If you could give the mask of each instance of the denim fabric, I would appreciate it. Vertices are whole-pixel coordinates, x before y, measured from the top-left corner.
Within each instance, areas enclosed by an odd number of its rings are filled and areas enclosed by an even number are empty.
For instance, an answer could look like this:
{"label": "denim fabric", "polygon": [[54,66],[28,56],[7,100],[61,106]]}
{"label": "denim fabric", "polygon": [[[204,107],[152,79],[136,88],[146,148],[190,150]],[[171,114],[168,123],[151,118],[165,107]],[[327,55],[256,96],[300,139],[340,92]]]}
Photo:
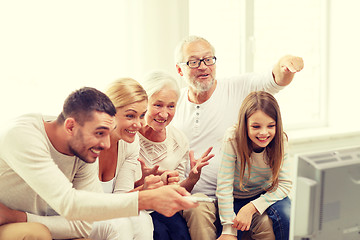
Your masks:
{"label": "denim fabric", "polygon": [[291,200],[287,197],[283,199],[279,201],[278,201],[267,208],[266,212],[273,223],[273,228],[276,239],[277,240],[288,240],[289,238],[290,213],[291,211]]}
{"label": "denim fabric", "polygon": [[[290,199],[287,197],[282,200],[278,201],[265,210],[266,212],[273,223],[273,228],[276,240],[288,240],[289,238],[290,211],[291,203]],[[251,198],[243,199],[234,199],[234,212],[237,213],[244,206],[251,201],[259,197],[261,195],[258,195]],[[241,239],[243,231],[238,230],[237,235],[237,239]]]}
{"label": "denim fabric", "polygon": [[180,213],[177,213],[171,217],[167,217],[157,212],[153,212],[149,215],[151,215],[153,222],[154,228],[153,239],[156,240],[191,240],[189,232],[186,221],[185,220],[181,215]]}

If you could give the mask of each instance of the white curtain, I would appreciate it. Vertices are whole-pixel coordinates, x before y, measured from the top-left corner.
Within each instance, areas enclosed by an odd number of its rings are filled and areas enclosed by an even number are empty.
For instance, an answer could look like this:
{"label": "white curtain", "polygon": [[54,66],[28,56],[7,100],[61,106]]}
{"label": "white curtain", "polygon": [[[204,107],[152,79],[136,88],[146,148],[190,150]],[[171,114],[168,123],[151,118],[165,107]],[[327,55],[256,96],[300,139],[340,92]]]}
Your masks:
{"label": "white curtain", "polygon": [[173,57],[174,47],[181,38],[188,34],[188,0],[110,0],[104,1],[96,0],[67,0],[59,1],[37,0],[0,1],[0,28],[1,32],[0,45],[0,80],[1,84],[0,95],[0,109],[4,113],[0,119],[0,123],[18,115],[29,112],[41,112],[45,114],[57,115],[61,110],[63,102],[67,95],[74,90],[84,86],[89,86],[104,90],[111,81],[123,77],[131,77],[141,82],[141,77],[149,71],[156,69],[163,69],[175,75],[175,69]]}

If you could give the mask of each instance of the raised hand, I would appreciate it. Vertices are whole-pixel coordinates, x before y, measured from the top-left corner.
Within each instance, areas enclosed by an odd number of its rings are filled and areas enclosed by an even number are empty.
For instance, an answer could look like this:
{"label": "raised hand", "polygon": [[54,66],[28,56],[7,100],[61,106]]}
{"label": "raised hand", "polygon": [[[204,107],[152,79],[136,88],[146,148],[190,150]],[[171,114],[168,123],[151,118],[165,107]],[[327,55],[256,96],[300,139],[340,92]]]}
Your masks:
{"label": "raised hand", "polygon": [[188,191],[191,192],[193,188],[196,183],[200,178],[201,173],[201,169],[205,166],[209,164],[209,160],[213,157],[214,157],[214,154],[210,154],[212,147],[210,147],[199,159],[195,159],[193,150],[189,151],[190,165],[191,169],[189,173],[189,176],[183,181],[179,184],[183,187]]}
{"label": "raised hand", "polygon": [[189,174],[189,179],[190,179],[197,182],[199,180],[201,172],[201,169],[205,166],[209,164],[208,160],[209,161],[213,156],[214,158],[214,154],[210,154],[213,148],[211,147],[206,151],[205,151],[199,159],[195,159],[194,154],[195,153],[191,150],[189,153],[191,170]]}
{"label": "raised hand", "polygon": [[159,165],[155,165],[155,166],[151,168],[146,166],[144,159],[138,158],[138,160],[140,163],[142,173],[142,177],[135,183],[135,187],[137,187],[144,184],[144,178],[150,175],[160,176],[166,171],[162,170],[159,170]]}
{"label": "raised hand", "polygon": [[297,72],[301,71],[304,67],[304,63],[302,58],[297,56],[287,55],[283,57],[282,57],[274,67],[273,69],[273,73],[274,79],[277,84],[281,86],[285,86],[291,83],[292,80],[296,72]]}
{"label": "raised hand", "polygon": [[287,55],[280,59],[280,68],[282,72],[288,72],[295,73],[300,71],[303,69],[304,65],[303,59],[300,57],[289,55]]}
{"label": "raised hand", "polygon": [[149,175],[152,175],[150,174],[157,176],[155,175],[159,175],[159,176],[165,172],[164,170],[159,170],[159,165],[155,165],[155,166],[151,168],[146,166],[145,161],[143,159],[139,158],[138,159],[139,163],[140,162],[142,174],[144,177],[144,178]]}

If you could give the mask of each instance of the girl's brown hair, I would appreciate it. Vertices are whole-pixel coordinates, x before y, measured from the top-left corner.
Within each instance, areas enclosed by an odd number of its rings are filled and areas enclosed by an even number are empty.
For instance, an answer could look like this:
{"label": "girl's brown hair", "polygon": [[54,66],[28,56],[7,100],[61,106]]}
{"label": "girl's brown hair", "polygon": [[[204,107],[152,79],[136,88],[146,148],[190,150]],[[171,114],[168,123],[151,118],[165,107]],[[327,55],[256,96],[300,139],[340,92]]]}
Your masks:
{"label": "girl's brown hair", "polygon": [[272,177],[270,181],[271,184],[269,188],[265,189],[267,192],[277,188],[279,180],[279,174],[284,154],[284,136],[282,122],[279,105],[274,97],[269,93],[261,91],[251,93],[244,99],[239,112],[239,120],[235,130],[236,150],[241,164],[240,177],[240,189],[243,189],[244,182],[243,180],[245,172],[245,168],[247,165],[249,176],[251,168],[250,160],[250,156],[253,151],[253,147],[251,139],[248,136],[248,118],[258,110],[263,112],[276,121],[276,132],[274,138],[268,145],[265,150],[269,161],[268,163],[272,171]]}

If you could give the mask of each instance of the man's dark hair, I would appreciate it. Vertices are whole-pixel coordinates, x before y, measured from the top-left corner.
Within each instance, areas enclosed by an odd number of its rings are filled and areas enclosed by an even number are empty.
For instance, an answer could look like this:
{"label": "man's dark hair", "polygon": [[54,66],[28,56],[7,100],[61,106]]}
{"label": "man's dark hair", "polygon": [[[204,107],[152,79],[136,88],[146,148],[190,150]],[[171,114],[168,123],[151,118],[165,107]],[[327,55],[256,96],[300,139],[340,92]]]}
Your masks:
{"label": "man's dark hair", "polygon": [[102,112],[106,113],[111,116],[115,116],[116,112],[116,109],[111,101],[108,96],[103,93],[95,88],[88,87],[84,87],[80,89],[71,93],[66,99],[63,106],[63,110],[57,119],[57,123],[63,123],[66,118],[73,117],[79,124],[83,125],[87,121],[92,120],[93,115],[92,115],[94,111]]}

